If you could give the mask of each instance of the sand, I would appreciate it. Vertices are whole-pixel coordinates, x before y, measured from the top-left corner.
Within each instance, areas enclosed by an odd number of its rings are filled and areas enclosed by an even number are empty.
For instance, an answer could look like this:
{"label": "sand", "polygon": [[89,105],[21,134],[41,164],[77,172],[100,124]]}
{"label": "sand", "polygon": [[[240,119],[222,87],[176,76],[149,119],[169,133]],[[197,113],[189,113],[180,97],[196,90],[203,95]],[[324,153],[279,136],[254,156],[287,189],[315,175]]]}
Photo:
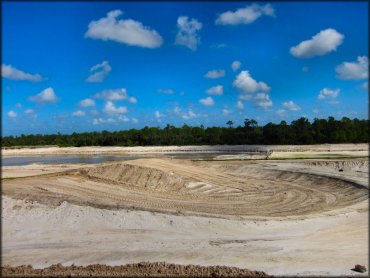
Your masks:
{"label": "sand", "polygon": [[[367,275],[350,270],[357,264],[368,266],[368,159],[307,160],[197,161],[166,159],[141,159],[132,161],[109,163],[98,165],[71,165],[66,168],[56,165],[48,174],[3,180],[2,203],[3,240],[2,253],[3,265],[17,266],[29,264],[36,268],[45,267],[55,264],[87,266],[93,264],[104,264],[110,266],[142,262],[162,262],[185,265],[214,266],[218,265],[243,268],[264,272],[270,275]],[[16,166],[19,171],[30,166]]]}

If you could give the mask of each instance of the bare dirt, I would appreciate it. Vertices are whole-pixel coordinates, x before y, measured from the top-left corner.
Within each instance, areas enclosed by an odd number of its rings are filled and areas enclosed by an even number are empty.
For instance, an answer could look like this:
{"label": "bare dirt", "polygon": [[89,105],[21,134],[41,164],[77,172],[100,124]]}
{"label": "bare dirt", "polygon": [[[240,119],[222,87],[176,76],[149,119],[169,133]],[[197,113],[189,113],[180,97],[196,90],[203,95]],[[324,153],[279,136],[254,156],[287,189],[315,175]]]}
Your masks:
{"label": "bare dirt", "polygon": [[268,277],[270,276],[261,271],[253,271],[246,269],[242,269],[234,267],[220,266],[213,266],[209,267],[196,265],[185,265],[169,264],[165,262],[152,263],[144,262],[134,264],[129,264],[121,266],[109,266],[97,264],[86,266],[70,266],[66,267],[59,264],[42,269],[34,269],[31,265],[27,265],[15,267],[6,266],[2,268],[2,277],[42,277],[59,276],[63,277],[80,276],[97,276],[101,277],[108,276],[133,277]]}
{"label": "bare dirt", "polygon": [[367,187],[358,183],[336,178],[293,171],[280,170],[261,163],[235,163],[215,162],[199,163],[190,161],[163,159],[141,159],[132,161],[107,164],[94,167],[90,167],[53,174],[7,180],[3,181],[3,194],[18,199],[27,198],[48,205],[59,205],[63,200],[79,205],[89,205],[94,207],[111,209],[130,208],[159,212],[183,213],[187,214],[224,217],[239,216],[264,216],[296,216],[322,212],[345,207],[367,200],[369,191]]}
{"label": "bare dirt", "polygon": [[[36,276],[41,275],[43,270],[33,270],[25,266],[14,269],[9,268],[29,264],[36,268],[44,268],[53,265],[54,270],[62,274],[75,269],[79,269],[74,275],[90,270],[103,272],[115,265],[124,268],[126,264],[148,262],[149,269],[155,269],[165,261],[164,274],[170,264],[180,264],[187,269],[187,265],[214,266],[202,272],[211,274],[215,266],[223,266],[253,269],[273,275],[327,276],[350,275],[365,276],[369,273],[357,273],[351,270],[356,263],[368,267],[368,219],[369,215],[368,158],[325,160],[321,159],[299,160],[198,161],[167,159],[147,159],[95,165],[64,165],[15,166],[6,170],[10,178],[2,180],[2,220],[3,230],[2,260],[7,272],[36,271]],[[43,167],[51,171],[42,171]]]}

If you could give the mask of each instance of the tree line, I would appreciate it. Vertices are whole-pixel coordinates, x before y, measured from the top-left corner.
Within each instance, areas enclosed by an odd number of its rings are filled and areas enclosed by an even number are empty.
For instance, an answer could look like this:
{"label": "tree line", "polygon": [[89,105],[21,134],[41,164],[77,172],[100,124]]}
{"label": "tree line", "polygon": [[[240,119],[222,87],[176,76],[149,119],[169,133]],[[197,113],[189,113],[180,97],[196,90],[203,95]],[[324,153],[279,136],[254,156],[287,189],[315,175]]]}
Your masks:
{"label": "tree line", "polygon": [[178,145],[221,145],[226,144],[231,145],[254,144],[287,144],[291,145],[306,144],[335,143],[364,143],[369,142],[369,120],[350,119],[344,116],[341,120],[336,120],[333,116],[326,119],[314,119],[312,123],[306,118],[302,117],[293,121],[289,124],[285,121],[281,121],[279,124],[269,123],[263,126],[259,126],[256,120],[250,119],[245,119],[243,125],[239,125],[235,127],[232,121],[227,122],[225,127],[218,127],[190,126],[185,124],[181,127],[176,127],[172,125],[168,124],[163,128],[157,127],[145,127],[141,129],[133,129],[110,132],[105,130],[100,132],[95,132],[73,133],[68,135],[59,133],[47,135],[36,134],[15,136],[10,136],[2,137],[2,147],[52,145],[63,146],[155,146]]}

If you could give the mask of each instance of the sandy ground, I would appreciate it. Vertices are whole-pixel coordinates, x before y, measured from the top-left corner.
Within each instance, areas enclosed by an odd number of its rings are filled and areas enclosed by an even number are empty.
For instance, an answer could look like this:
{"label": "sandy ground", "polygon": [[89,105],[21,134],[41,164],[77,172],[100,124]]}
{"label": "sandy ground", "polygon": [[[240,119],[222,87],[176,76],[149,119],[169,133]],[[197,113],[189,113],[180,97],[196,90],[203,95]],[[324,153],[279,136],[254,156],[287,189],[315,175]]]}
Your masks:
{"label": "sandy ground", "polygon": [[[42,170],[42,165],[17,166],[3,170],[3,176],[24,176],[32,172],[34,177],[3,179],[2,204],[3,213],[2,264],[14,266],[28,264],[38,267],[46,267],[56,263],[82,265],[96,264],[117,265],[144,261],[204,265],[224,265],[263,271],[271,275],[366,275],[351,271],[355,264],[368,265],[368,213],[368,159],[327,160],[207,161],[189,161],[165,159],[142,159],[138,160],[98,165],[47,165],[48,174],[38,175]],[[37,169],[30,172],[31,166]]]}

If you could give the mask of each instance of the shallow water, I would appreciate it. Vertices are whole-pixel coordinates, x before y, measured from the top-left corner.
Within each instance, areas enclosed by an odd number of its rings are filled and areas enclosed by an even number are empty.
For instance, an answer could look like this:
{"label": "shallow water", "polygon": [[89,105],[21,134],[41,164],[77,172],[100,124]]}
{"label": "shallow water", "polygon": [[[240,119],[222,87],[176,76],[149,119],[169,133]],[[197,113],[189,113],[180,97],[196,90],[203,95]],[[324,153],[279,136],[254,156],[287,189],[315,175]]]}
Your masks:
{"label": "shallow water", "polygon": [[77,163],[91,164],[102,163],[108,161],[119,161],[132,160],[142,158],[156,158],[165,157],[175,159],[203,160],[212,160],[221,155],[254,155],[259,154],[255,152],[253,153],[240,153],[222,152],[202,153],[196,152],[198,153],[165,153],[151,154],[119,155],[55,155],[33,156],[11,157],[2,157],[2,166],[22,166],[31,164],[35,163],[52,164]]}
{"label": "shallow water", "polygon": [[107,161],[115,161],[130,160],[135,159],[138,157],[128,156],[112,156],[82,155],[84,156],[78,155],[53,155],[51,156],[40,156],[8,157],[2,157],[2,166],[19,166],[28,165],[34,163],[53,164],[76,163],[85,163],[90,164],[101,163]]}

